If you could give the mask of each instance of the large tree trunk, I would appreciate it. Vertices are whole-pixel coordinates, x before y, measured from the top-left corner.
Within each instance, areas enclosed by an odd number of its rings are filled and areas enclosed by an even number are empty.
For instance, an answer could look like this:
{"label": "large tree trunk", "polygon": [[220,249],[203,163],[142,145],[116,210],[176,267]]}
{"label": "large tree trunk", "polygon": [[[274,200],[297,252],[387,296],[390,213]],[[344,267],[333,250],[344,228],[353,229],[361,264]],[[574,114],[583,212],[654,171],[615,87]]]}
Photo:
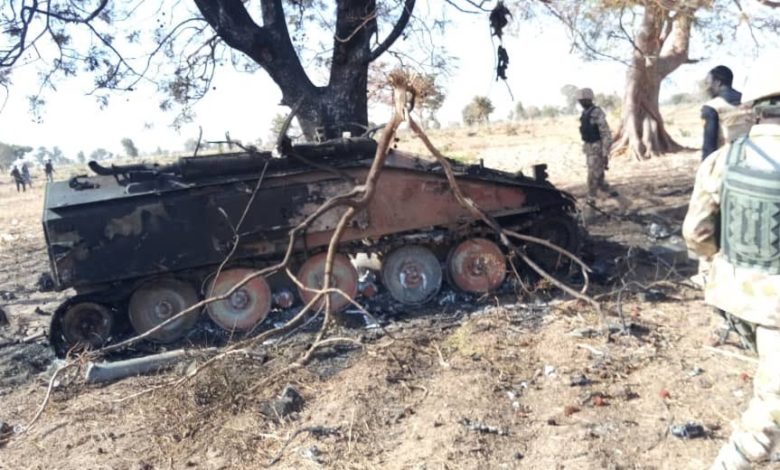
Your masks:
{"label": "large tree trunk", "polygon": [[337,5],[337,18],[329,84],[325,87],[316,89],[314,94],[305,98],[297,118],[308,140],[339,137],[345,132],[349,132],[353,135],[359,135],[367,130],[368,122],[367,102],[368,66],[371,60],[370,40],[377,30],[375,0],[340,0]]}
{"label": "large tree trunk", "polygon": [[679,151],[683,148],[667,133],[659,108],[659,94],[662,80],[683,64],[692,62],[688,57],[688,49],[692,19],[692,13],[682,10],[673,13],[649,1],[644,10],[643,20],[635,42],[632,61],[628,69],[621,121],[612,148],[612,153],[627,153],[639,159],[643,159],[669,152]]}
{"label": "large tree trunk", "polygon": [[[367,97],[366,89],[367,77],[367,71],[355,70],[351,81],[333,83],[326,87],[318,88],[313,95],[305,98],[297,115],[298,121],[307,140],[314,141],[338,137],[347,132],[354,136],[363,134],[368,128]],[[293,106],[295,103],[284,98],[282,104]]]}
{"label": "large tree trunk", "polygon": [[194,0],[204,17],[227,45],[244,53],[264,68],[282,91],[282,104],[293,108],[300,101],[297,117],[307,140],[317,140],[338,137],[347,132],[358,135],[365,131],[368,124],[367,99],[368,68],[370,63],[386,51],[400,36],[408,23],[416,0],[405,0],[401,14],[386,38],[371,50],[371,43],[377,32],[377,0],[336,0],[337,15],[329,84],[323,87],[315,86],[308,77],[292,44],[281,0],[261,0],[263,26],[256,24],[248,13],[242,0]]}

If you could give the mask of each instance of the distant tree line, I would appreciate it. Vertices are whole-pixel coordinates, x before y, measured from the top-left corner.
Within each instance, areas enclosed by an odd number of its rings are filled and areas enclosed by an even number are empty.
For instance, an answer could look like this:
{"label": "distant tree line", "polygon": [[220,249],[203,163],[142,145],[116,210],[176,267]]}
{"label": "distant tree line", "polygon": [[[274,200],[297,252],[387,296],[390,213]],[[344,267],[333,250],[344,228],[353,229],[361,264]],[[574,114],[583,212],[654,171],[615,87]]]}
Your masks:
{"label": "distant tree line", "polygon": [[33,150],[33,148],[28,146],[21,146],[12,144],[8,144],[0,142],[0,166],[6,167],[10,166],[13,162],[27,154],[29,152]]}
{"label": "distant tree line", "polygon": [[666,101],[665,99],[664,104],[670,105],[691,104],[700,104],[705,100],[703,96],[699,93],[679,93],[671,95]]}
{"label": "distant tree line", "polygon": [[[517,103],[512,117],[516,120],[543,118],[551,118],[563,115],[574,115],[580,112],[576,95],[579,87],[571,84],[567,84],[562,87],[560,91],[565,100],[565,106],[546,105],[541,107],[532,106],[525,109],[521,102]],[[606,111],[619,111],[621,106],[622,100],[616,93],[605,94],[596,92],[594,103]]]}
{"label": "distant tree line", "polygon": [[[564,115],[573,115],[579,113],[579,109],[576,94],[578,87],[569,84],[561,87],[561,93],[565,99],[565,106],[550,105],[525,107],[522,102],[517,101],[514,108],[509,115],[510,120],[521,120],[543,118],[552,118]],[[463,123],[468,126],[486,123],[490,122],[490,116],[495,109],[490,99],[483,96],[475,96],[470,103],[463,108],[462,113]],[[616,112],[620,111],[622,100],[616,93],[596,93],[594,102],[604,110]],[[674,95],[679,100],[688,99],[688,95]]]}

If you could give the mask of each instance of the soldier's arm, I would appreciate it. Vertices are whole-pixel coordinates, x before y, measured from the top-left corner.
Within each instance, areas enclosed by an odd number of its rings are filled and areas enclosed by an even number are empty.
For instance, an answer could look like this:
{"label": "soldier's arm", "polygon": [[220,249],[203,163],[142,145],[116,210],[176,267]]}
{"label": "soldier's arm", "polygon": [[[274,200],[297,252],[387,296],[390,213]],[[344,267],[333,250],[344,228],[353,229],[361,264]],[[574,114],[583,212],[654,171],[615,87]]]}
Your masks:
{"label": "soldier's arm", "polygon": [[702,157],[705,158],[717,149],[718,144],[719,118],[717,111],[714,108],[704,105],[701,110],[701,116],[704,121],[704,126],[702,150]]}
{"label": "soldier's arm", "polygon": [[696,179],[687,214],[684,220],[682,230],[683,236],[689,249],[701,257],[710,257],[717,253],[718,249],[717,229],[720,215],[720,208],[719,193],[722,180],[723,167],[726,149],[724,148],[712,155],[702,163],[697,172]]}
{"label": "soldier's arm", "polygon": [[605,112],[600,108],[596,108],[591,116],[593,123],[598,127],[600,136],[603,154],[603,155],[608,157],[612,142],[612,135],[607,121]]}

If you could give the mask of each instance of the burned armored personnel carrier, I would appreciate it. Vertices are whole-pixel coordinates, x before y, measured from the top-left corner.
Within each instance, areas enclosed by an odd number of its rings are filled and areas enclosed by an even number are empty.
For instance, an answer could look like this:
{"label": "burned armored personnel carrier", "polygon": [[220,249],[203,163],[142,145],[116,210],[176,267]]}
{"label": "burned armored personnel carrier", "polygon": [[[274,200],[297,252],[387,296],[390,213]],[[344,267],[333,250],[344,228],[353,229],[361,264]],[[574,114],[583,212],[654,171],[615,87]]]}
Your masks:
{"label": "burned armored personnel carrier", "polygon": [[[130,165],[106,167],[90,162],[94,174],[47,185],[43,224],[53,279],[58,290],[73,288],[76,293],[55,310],[49,338],[60,355],[79,344],[96,349],[134,332],[145,332],[207,296],[223,294],[250,273],[279,262],[287,249],[290,231],[329,198],[347,192],[364,181],[376,151],[376,142],[366,137],[292,146],[290,156],[277,159],[265,151],[181,158],[173,165]],[[503,284],[508,268],[504,253],[491,231],[456,202],[440,164],[404,152],[391,150],[369,205],[357,214],[342,238],[334,265],[332,285],[353,297],[359,296],[358,275],[351,258],[360,253],[372,254],[381,259],[380,286],[400,304],[419,305],[433,299],[445,281],[463,292],[488,293]],[[574,199],[548,182],[543,165],[535,167],[533,177],[451,162],[463,192],[505,227],[549,240],[564,248],[575,250],[580,242]],[[291,308],[314,295],[281,273],[252,279],[226,299],[208,304],[203,310],[216,325],[231,332],[251,332],[275,309]],[[316,219],[295,242],[291,267],[305,287],[318,288],[322,285],[326,248],[344,208],[334,208]],[[151,335],[152,342],[171,343],[185,336],[203,313],[195,311],[172,322]],[[557,259],[556,253],[529,246],[529,254],[548,267]],[[333,308],[344,308],[349,301],[333,293]]]}

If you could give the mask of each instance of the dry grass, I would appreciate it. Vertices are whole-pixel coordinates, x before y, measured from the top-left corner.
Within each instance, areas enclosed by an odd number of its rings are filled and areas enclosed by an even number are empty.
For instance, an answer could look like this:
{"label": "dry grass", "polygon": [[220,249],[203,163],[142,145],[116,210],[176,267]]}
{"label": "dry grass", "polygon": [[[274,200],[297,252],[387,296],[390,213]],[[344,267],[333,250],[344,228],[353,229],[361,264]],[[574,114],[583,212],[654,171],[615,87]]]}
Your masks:
{"label": "dry grass", "polygon": [[[321,352],[309,366],[289,373],[252,394],[241,393],[278,370],[304,350],[311,338],[303,334],[280,346],[265,349],[269,362],[238,356],[204,371],[180,386],[158,388],[131,399],[126,398],[177,379],[176,374],[131,379],[105,387],[90,386],[56,391],[50,408],[30,434],[0,449],[0,469],[39,468],[261,468],[289,442],[276,468],[531,468],[623,468],[704,469],[728,434],[728,420],[735,418],[750,396],[750,386],[739,374],[753,374],[751,365],[707,350],[716,323],[698,292],[679,284],[690,265],[672,269],[638,258],[622,273],[642,283],[664,280],[665,301],[649,303],[627,292],[619,306],[629,321],[647,329],[643,335],[582,338],[569,334],[584,327],[599,328],[599,317],[585,305],[570,300],[537,310],[503,299],[498,307],[483,307],[463,319],[434,315],[403,319],[390,326],[395,339],[384,337],[350,353]],[[628,246],[648,247],[644,226],[630,219],[654,213],[678,229],[699,157],[691,152],[645,162],[615,161],[608,176],[628,202],[600,201],[606,213],[626,213],[629,219],[597,218],[590,227],[597,259],[626,258]],[[584,192],[584,164],[576,139],[576,126],[569,119],[493,126],[486,129],[431,132],[432,140],[470,159],[484,158],[486,164],[514,170],[536,162],[549,163],[552,180],[580,195]],[[39,228],[41,188],[19,196],[0,183],[0,223],[15,239],[1,245],[0,289],[16,290],[22,302],[9,306],[16,327],[37,328],[47,321],[31,312],[36,304],[56,303],[62,294],[47,299],[32,291],[31,280],[47,267]],[[0,420],[19,424],[30,418],[46,390],[34,383],[1,392]],[[288,382],[296,386],[307,402],[303,411],[280,421],[262,413],[265,401],[278,394]],[[691,420],[703,423],[711,430],[711,439],[682,441],[667,434],[668,425]],[[670,113],[673,133],[696,135],[696,113],[683,109]],[[508,436],[473,431],[463,425],[463,419],[508,431]],[[611,322],[618,322],[616,296],[608,296],[604,306]],[[323,425],[339,432],[322,435],[297,430]],[[571,386],[571,377],[583,374],[591,380],[587,386]],[[339,334],[360,336],[364,332],[345,330]]]}

